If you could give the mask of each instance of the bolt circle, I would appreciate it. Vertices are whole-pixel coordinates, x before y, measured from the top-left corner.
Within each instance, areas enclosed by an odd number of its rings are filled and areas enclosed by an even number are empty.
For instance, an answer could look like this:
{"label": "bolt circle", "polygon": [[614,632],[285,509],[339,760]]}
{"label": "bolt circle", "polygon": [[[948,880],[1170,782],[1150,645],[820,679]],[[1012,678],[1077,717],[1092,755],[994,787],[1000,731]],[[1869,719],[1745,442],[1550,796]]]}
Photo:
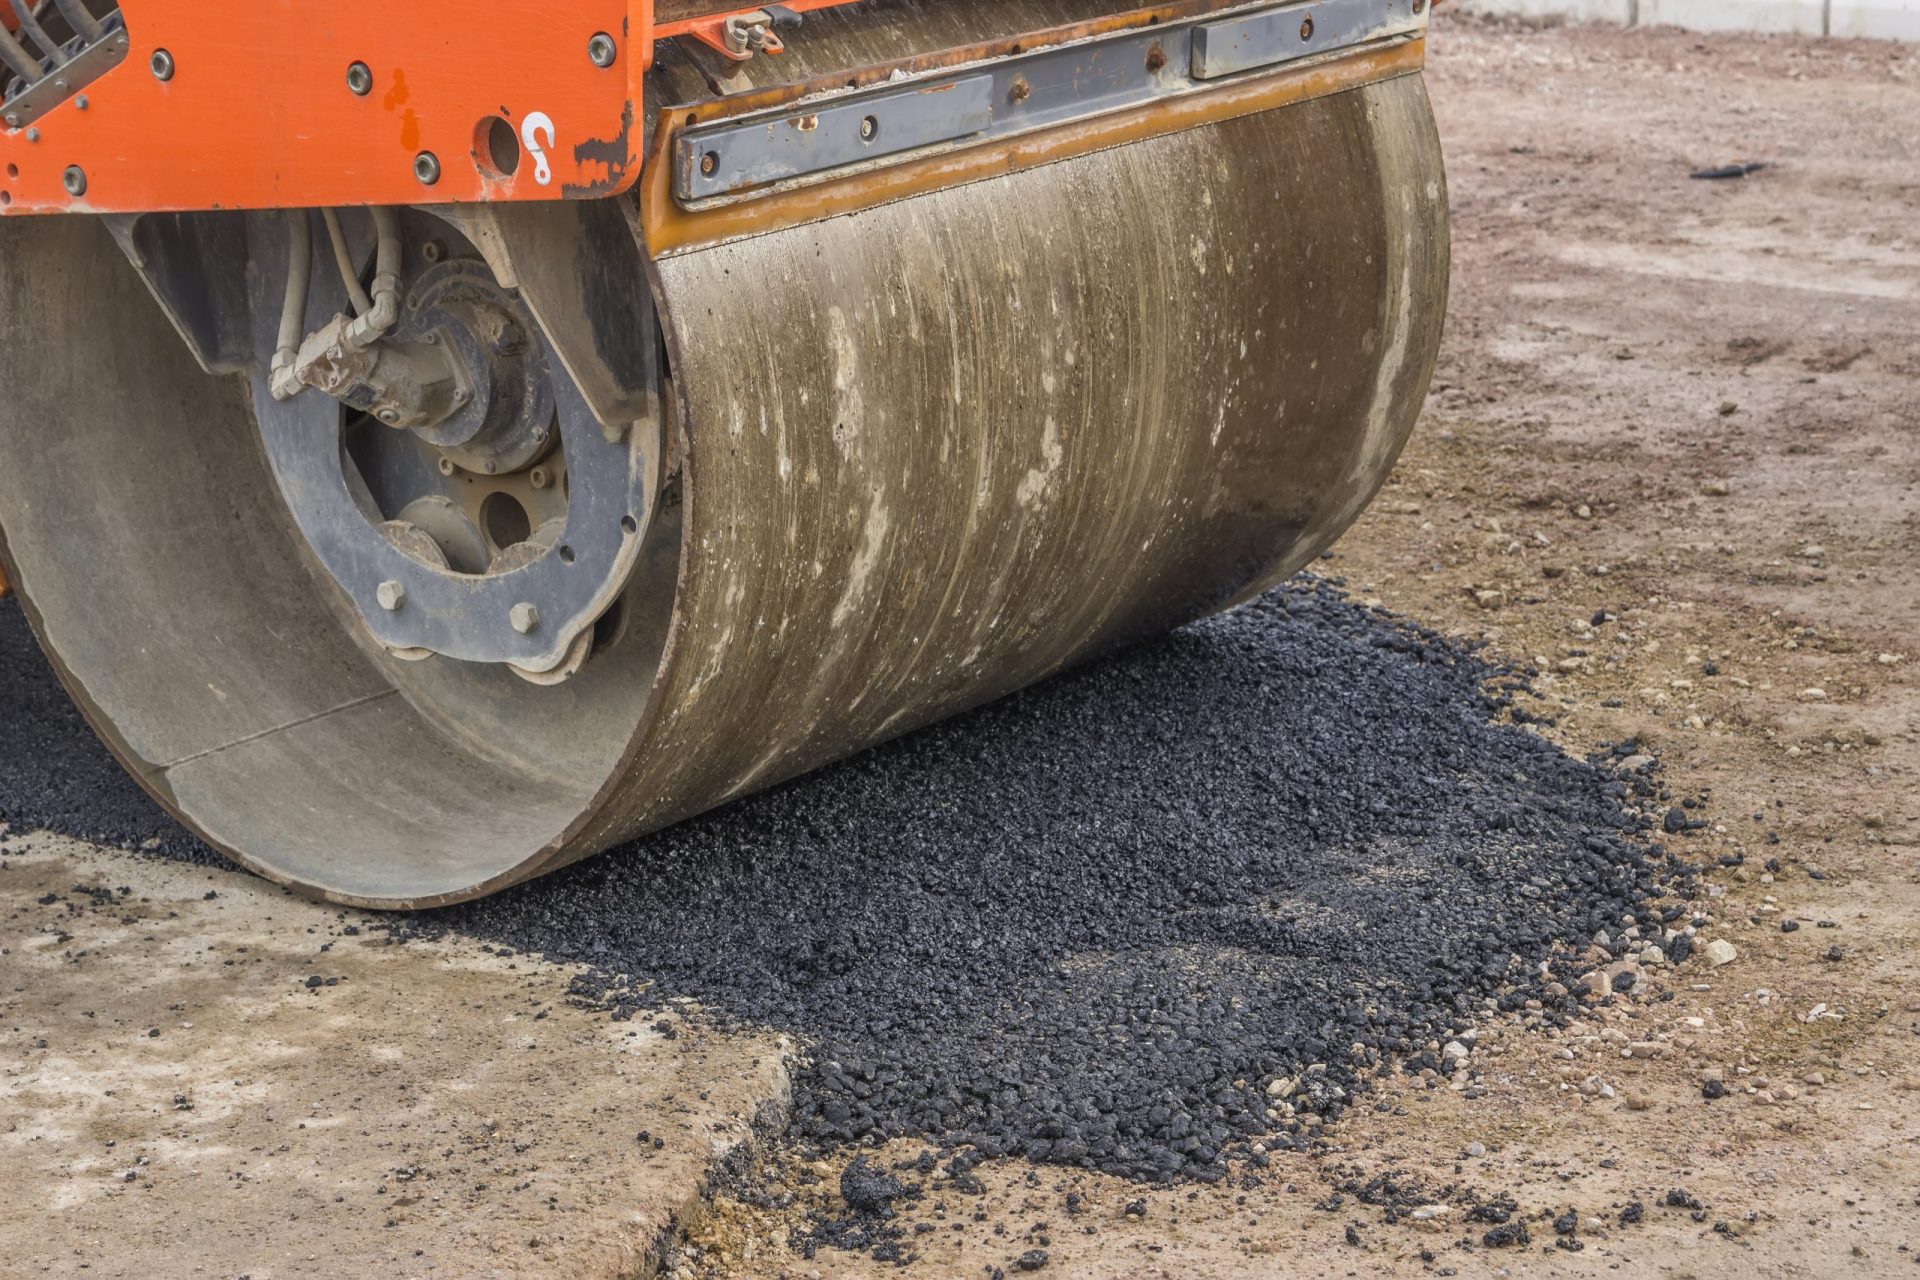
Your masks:
{"label": "bolt circle", "polygon": [[389,611],[396,611],[404,605],[406,597],[404,585],[400,581],[389,579],[381,582],[377,587],[376,596],[381,607]]}
{"label": "bolt circle", "polygon": [[163,48],[154,50],[149,60],[150,71],[156,79],[163,82],[170,81],[173,77],[176,69],[173,57],[168,50]]}
{"label": "bolt circle", "polygon": [[77,164],[66,168],[62,176],[62,183],[69,195],[77,198],[84,195],[87,189],[87,179],[83,169]]}
{"label": "bolt circle", "polygon": [[437,183],[441,175],[441,167],[436,155],[430,151],[422,151],[415,157],[413,168],[416,178],[424,185],[430,186]]}
{"label": "bolt circle", "polygon": [[357,96],[365,96],[371,91],[373,80],[371,70],[363,61],[352,62],[346,72],[346,84],[350,91]]}
{"label": "bolt circle", "polygon": [[529,634],[539,626],[539,612],[536,606],[528,602],[514,604],[510,611],[509,621],[515,631],[521,634]]}
{"label": "bolt circle", "polygon": [[588,43],[588,56],[594,65],[603,69],[611,67],[617,59],[617,47],[612,37],[604,32],[592,36]]}

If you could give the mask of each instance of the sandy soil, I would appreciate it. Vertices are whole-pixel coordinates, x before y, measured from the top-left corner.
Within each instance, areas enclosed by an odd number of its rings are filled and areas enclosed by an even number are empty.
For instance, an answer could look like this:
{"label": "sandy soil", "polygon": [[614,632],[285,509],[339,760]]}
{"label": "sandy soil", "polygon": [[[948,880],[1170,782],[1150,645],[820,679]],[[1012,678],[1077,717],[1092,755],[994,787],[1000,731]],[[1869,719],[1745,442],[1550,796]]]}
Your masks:
{"label": "sandy soil", "polygon": [[297,1276],[614,1277],[646,1269],[707,1178],[762,1127],[784,1124],[787,1046],[781,1038],[718,1037],[682,1016],[618,1023],[569,999],[570,970],[467,941],[391,946],[376,917],[306,902],[242,873],[133,858],[41,834],[0,848],[0,1276],[293,1278]]}
{"label": "sandy soil", "polygon": [[[1430,86],[1449,157],[1456,225],[1453,315],[1426,420],[1385,493],[1327,564],[1357,595],[1539,666],[1551,736],[1576,753],[1636,735],[1712,826],[1672,840],[1690,859],[1715,865],[1706,936],[1734,944],[1736,961],[1660,972],[1564,1034],[1490,1020],[1472,1061],[1485,1097],[1402,1076],[1335,1128],[1322,1155],[1280,1157],[1256,1180],[1168,1192],[1020,1164],[984,1170],[985,1196],[936,1195],[904,1216],[937,1228],[913,1238],[919,1274],[991,1276],[1044,1245],[1046,1276],[1450,1275],[1872,1276],[1920,1274],[1920,688],[1920,130],[1920,53],[1900,45],[1584,28],[1538,30],[1442,16],[1431,50]],[[879,1276],[895,1268],[828,1249],[807,1261],[787,1245],[811,1209],[830,1205],[837,1164],[772,1168],[752,1195],[721,1199],[685,1240],[677,1264],[685,1275]],[[1513,1195],[1531,1244],[1491,1249],[1454,1208],[1399,1220],[1333,1188],[1387,1172],[1443,1202],[1450,1184]],[[1689,171],[1738,159],[1768,166],[1738,181],[1690,181]],[[1557,1247],[1551,1219],[1575,1209],[1580,1252]],[[1666,1205],[1675,1189],[1702,1207]]]}

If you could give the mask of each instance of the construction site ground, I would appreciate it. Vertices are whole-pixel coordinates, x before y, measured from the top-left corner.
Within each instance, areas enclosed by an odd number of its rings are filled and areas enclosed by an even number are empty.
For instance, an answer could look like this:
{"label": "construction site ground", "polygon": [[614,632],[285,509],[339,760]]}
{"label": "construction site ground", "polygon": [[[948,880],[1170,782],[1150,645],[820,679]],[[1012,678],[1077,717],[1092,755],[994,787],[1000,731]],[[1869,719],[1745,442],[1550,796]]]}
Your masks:
{"label": "construction site ground", "polygon": [[[40,1276],[886,1276],[1214,1277],[1355,1275],[1891,1276],[1920,1274],[1920,231],[1920,51],[1901,44],[1498,24],[1441,13],[1428,75],[1448,160],[1455,222],[1452,316],[1426,415],[1386,490],[1330,558],[1314,566],[1349,594],[1534,670],[1536,731],[1577,757],[1631,738],[1688,808],[1662,840],[1704,870],[1699,948],[1685,964],[1654,964],[1565,1027],[1516,1011],[1485,1016],[1460,1075],[1388,1073],[1312,1143],[1215,1182],[1158,1186],[1009,1156],[892,1204],[907,1249],[839,1248],[820,1225],[845,1216],[848,1162],[899,1171],[921,1148],[797,1149],[783,1137],[798,1043],[777,1031],[720,1030],[697,1004],[618,1019],[571,988],[580,970],[478,937],[393,938],[378,917],[310,904],[233,871],[13,830],[0,858],[0,1275]],[[1734,162],[1765,165],[1738,179],[1689,177]]]}

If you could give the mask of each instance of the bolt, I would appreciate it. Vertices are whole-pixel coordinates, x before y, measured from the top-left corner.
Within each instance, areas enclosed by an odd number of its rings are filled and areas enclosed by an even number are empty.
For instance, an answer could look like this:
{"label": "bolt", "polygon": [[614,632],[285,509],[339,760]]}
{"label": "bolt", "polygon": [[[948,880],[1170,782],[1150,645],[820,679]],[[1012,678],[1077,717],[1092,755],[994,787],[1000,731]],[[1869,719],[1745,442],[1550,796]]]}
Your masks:
{"label": "bolt", "polygon": [[593,64],[601,68],[607,68],[613,65],[617,56],[617,47],[611,36],[603,32],[592,36],[588,43],[588,55]]}
{"label": "bolt", "polygon": [[163,48],[154,50],[149,62],[151,72],[156,79],[163,82],[170,81],[175,74],[175,62],[170,52]]}
{"label": "bolt", "polygon": [[878,122],[876,117],[870,115],[863,118],[860,124],[860,135],[863,141],[872,141],[878,134]]}
{"label": "bolt", "polygon": [[537,490],[545,489],[550,482],[550,476],[544,467],[533,467],[529,473],[529,481],[533,488]]}
{"label": "bolt", "polygon": [[438,470],[443,476],[450,477],[455,473],[456,465],[450,457],[441,456],[437,462]]}
{"label": "bolt", "polygon": [[366,96],[372,88],[373,78],[369,67],[363,61],[352,62],[346,72],[346,85],[355,96]]}
{"label": "bolt", "polygon": [[390,406],[379,410],[376,415],[380,421],[388,425],[397,425],[399,418],[399,412]]}
{"label": "bolt", "polygon": [[1314,31],[1314,23],[1311,16],[1306,16],[1302,21],[1299,30],[1300,39],[1304,42],[1311,39]]}
{"label": "bolt", "polygon": [[87,110],[90,104],[88,96],[83,94],[76,98],[74,104],[76,110],[83,111]]}
{"label": "bolt", "polygon": [[26,130],[25,136],[28,142],[32,143],[36,143],[40,140],[41,134],[37,127],[31,127]]}
{"label": "bolt", "polygon": [[529,634],[539,626],[539,613],[537,607],[531,603],[522,602],[514,605],[510,611],[510,622],[513,628],[521,634]]}
{"label": "bolt", "polygon": [[440,241],[434,240],[426,240],[421,247],[422,257],[429,263],[438,263],[444,255],[444,248]]}
{"label": "bolt", "polygon": [[87,189],[87,178],[82,168],[76,164],[66,168],[62,176],[62,183],[69,195],[77,198],[84,195]]}
{"label": "bolt", "polygon": [[703,175],[711,175],[718,169],[719,159],[717,153],[710,151],[703,154],[700,163],[700,168]]}
{"label": "bolt", "polygon": [[1028,81],[1023,76],[1014,80],[1009,90],[1010,100],[1015,104],[1024,103],[1031,95],[1032,89]]}
{"label": "bolt", "polygon": [[414,159],[413,170],[416,177],[422,184],[430,186],[437,183],[441,174],[440,163],[432,151],[421,151]]}
{"label": "bolt", "polygon": [[377,588],[376,597],[382,608],[391,611],[398,611],[403,605],[407,596],[404,586],[400,581],[390,579],[381,582]]}
{"label": "bolt", "polygon": [[1157,72],[1161,70],[1167,65],[1168,59],[1164,49],[1157,42],[1149,49],[1146,60],[1146,69],[1150,72]]}
{"label": "bolt", "polygon": [[20,120],[19,112],[10,112],[5,115],[4,119],[8,127],[17,127]]}

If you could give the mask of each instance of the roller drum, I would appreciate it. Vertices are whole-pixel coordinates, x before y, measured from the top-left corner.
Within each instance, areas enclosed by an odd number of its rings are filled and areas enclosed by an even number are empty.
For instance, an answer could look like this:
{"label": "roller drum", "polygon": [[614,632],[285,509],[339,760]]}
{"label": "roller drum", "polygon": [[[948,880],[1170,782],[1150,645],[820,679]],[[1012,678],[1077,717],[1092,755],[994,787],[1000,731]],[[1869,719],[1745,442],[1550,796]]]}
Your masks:
{"label": "roller drum", "polygon": [[1403,76],[779,230],[658,256],[650,280],[670,363],[670,470],[643,562],[621,606],[619,643],[553,688],[451,658],[402,663],[367,643],[290,522],[265,466],[243,381],[201,374],[103,229],[80,218],[0,221],[0,513],[5,565],[56,668],[96,728],[147,788],[208,841],[264,875],[347,904],[416,908],[487,894],[1014,690],[1100,652],[1226,608],[1279,582],[1335,540],[1378,488],[1414,422],[1432,370],[1447,288],[1446,201],[1438,147],[1420,77]]}

